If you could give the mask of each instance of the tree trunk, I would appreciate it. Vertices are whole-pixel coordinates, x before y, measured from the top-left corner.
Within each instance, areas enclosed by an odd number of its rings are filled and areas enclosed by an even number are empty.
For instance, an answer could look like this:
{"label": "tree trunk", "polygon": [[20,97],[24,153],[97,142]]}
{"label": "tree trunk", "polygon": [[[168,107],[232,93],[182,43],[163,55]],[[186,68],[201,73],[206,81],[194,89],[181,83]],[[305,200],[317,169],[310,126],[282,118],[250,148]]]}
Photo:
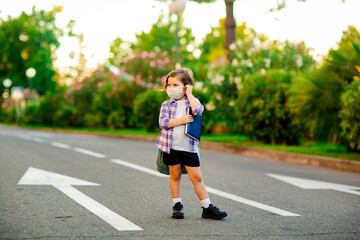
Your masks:
{"label": "tree trunk", "polygon": [[225,25],[226,29],[226,44],[225,46],[228,51],[229,49],[230,44],[234,42],[235,40],[235,27],[236,25],[233,14],[233,8],[234,0],[225,0],[227,14],[226,17]]}

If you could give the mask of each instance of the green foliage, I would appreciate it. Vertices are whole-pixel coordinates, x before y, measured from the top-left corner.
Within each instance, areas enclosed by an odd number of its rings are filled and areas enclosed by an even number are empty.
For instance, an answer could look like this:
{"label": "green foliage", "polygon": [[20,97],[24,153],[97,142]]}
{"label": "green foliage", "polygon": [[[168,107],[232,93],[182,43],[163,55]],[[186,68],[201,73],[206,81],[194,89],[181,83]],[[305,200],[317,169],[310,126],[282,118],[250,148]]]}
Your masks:
{"label": "green foliage", "polygon": [[[94,128],[99,128],[108,127],[112,129],[125,127],[129,128],[135,126],[135,118],[133,115],[133,103],[135,96],[143,90],[133,82],[128,82],[121,79],[103,68],[100,68],[92,75],[81,82],[68,88],[58,88],[56,93],[48,93],[41,97],[28,102],[25,111],[23,118],[23,123],[50,125],[65,127],[74,126],[86,126]],[[4,114],[0,119],[6,119]]]}
{"label": "green foliage", "polygon": [[125,127],[125,113],[123,109],[119,110],[121,111],[114,111],[109,114],[106,120],[106,122],[107,126],[111,129],[120,129]]}
{"label": "green foliage", "polygon": [[289,106],[295,114],[296,121],[304,123],[308,137],[331,142],[340,142],[341,139],[340,134],[341,130],[340,125],[340,119],[338,113],[341,107],[340,97],[344,90],[344,88],[354,80],[359,78],[360,55],[360,51],[357,51],[357,47],[360,46],[360,33],[354,27],[350,26],[344,33],[337,50],[330,50],[329,55],[324,64],[318,69],[295,79],[291,92],[291,96],[289,100]]}
{"label": "green foliage", "polygon": [[156,90],[152,89],[148,89],[142,93],[137,96],[134,102],[134,113],[137,118],[137,122],[136,126],[151,132],[155,131],[159,131],[159,116],[161,105],[165,100],[169,100],[167,94],[163,91]]}
{"label": "green foliage", "polygon": [[[167,18],[161,14],[156,23],[152,25],[151,29],[148,33],[142,32],[141,34],[137,34],[135,43],[129,48],[129,43],[125,42],[118,38],[113,41],[110,48],[111,53],[108,61],[116,66],[121,66],[120,70],[128,73],[135,77],[137,84],[150,88],[154,87],[158,88],[164,84],[165,77],[169,72],[175,68],[174,63],[174,59],[176,48],[174,47],[175,43],[176,29],[176,21],[172,20],[169,15]],[[190,28],[184,28],[182,16],[180,14],[179,25],[179,29],[178,33],[179,37],[179,62],[183,65],[191,65],[194,61],[193,50],[189,51],[188,48],[189,45],[194,46],[195,42],[194,43],[195,38],[192,34]]]}
{"label": "green foliage", "polygon": [[23,119],[24,123],[36,124],[47,125],[53,125],[53,117],[56,112],[65,104],[65,100],[63,97],[63,92],[59,91],[61,92],[55,93],[47,93],[43,96],[38,99],[28,103],[27,107],[26,107]]}
{"label": "green foliage", "polygon": [[109,55],[110,55],[109,59],[108,59],[111,64],[116,66],[120,66],[124,64],[123,61],[124,58],[129,57],[129,55],[131,43],[123,40],[120,38],[116,38],[111,42],[110,47]]}
{"label": "green foliage", "polygon": [[[219,20],[219,25],[215,27],[211,27],[211,32],[206,35],[200,47],[202,51],[200,57],[200,61],[210,63],[222,57],[229,53],[225,46],[226,38],[225,18]],[[248,29],[245,22],[242,23],[244,24],[236,26],[236,39],[243,39],[246,35],[244,31],[253,31],[253,29]]]}
{"label": "green foliage", "polygon": [[339,116],[341,120],[340,126],[342,130],[341,134],[343,138],[344,138],[349,150],[360,152],[360,80],[355,80],[351,84],[347,86],[341,97],[341,104],[342,106],[339,112]]}
{"label": "green foliage", "polygon": [[23,119],[22,119],[24,123],[29,124],[40,124],[40,120],[39,120],[37,115],[39,104],[38,99],[36,100],[28,101],[26,105],[25,111],[24,112]]}
{"label": "green foliage", "polygon": [[[152,25],[151,30],[147,33],[142,32],[142,33],[136,35],[136,40],[132,48],[137,52],[145,51],[150,52],[159,49],[162,51],[168,51],[173,69],[175,67],[173,62],[175,49],[176,25],[177,20],[174,20],[168,15],[166,20],[164,15],[160,15],[156,23]],[[195,37],[192,34],[192,29],[184,27],[183,18],[181,14],[179,16],[179,26],[178,30],[179,42],[179,54],[180,58],[179,61],[186,64],[187,60],[192,58],[192,52],[187,50],[187,46],[190,44],[194,44]]]}
{"label": "green foliage", "polygon": [[0,108],[0,121],[3,122],[12,123],[10,122],[15,122],[15,109],[13,108],[7,107],[9,108]]}
{"label": "green foliage", "polygon": [[288,91],[290,87],[293,76],[291,72],[280,70],[268,70],[265,75],[255,74],[251,75],[250,78],[245,80],[243,88],[239,92],[239,97],[235,106],[237,117],[238,115],[239,126],[241,126],[244,133],[249,135],[257,140],[261,140],[267,143],[276,144],[298,144],[301,134],[300,128],[292,123],[292,115],[286,106],[288,97]]}
{"label": "green foliage", "polygon": [[[199,89],[194,89],[193,91],[193,95],[197,98],[198,98],[202,105],[204,105],[205,108],[203,113],[202,114],[202,133],[209,133],[211,130],[213,123],[211,120],[211,112],[207,111],[205,106],[208,104],[210,98],[208,94],[206,94],[201,88]],[[196,81],[195,83],[195,87],[197,85]],[[202,86],[202,82],[197,82],[201,84]]]}
{"label": "green foliage", "polygon": [[105,127],[104,124],[105,115],[103,113],[99,112],[95,113],[89,113],[85,114],[83,121],[84,121],[84,126],[92,128],[101,128]]}
{"label": "green foliage", "polygon": [[[315,62],[310,54],[310,49],[306,47],[303,42],[298,43],[274,41],[269,40],[267,36],[256,33],[253,29],[247,28],[245,23],[237,27],[237,33],[239,40],[230,45],[231,52],[231,62],[225,61],[222,62],[218,60],[211,64],[205,80],[203,88],[209,97],[209,101],[206,105],[207,112],[210,116],[210,125],[225,125],[233,132],[243,133],[240,126],[239,127],[237,116],[233,114],[234,110],[234,102],[238,97],[238,89],[242,89],[245,81],[251,78],[252,74],[264,74],[272,69],[280,69],[289,71],[295,75],[301,72],[305,72],[313,68]],[[225,30],[223,24],[213,30],[206,38],[209,42],[204,41],[203,46],[209,46],[221,44],[225,38]],[[209,51],[204,51],[202,58],[209,57],[216,49],[209,48]]]}
{"label": "green foliage", "polygon": [[209,124],[211,125],[210,129],[215,125],[225,125],[231,129],[232,131],[236,131],[235,127],[236,117],[234,113],[234,103],[238,96],[238,89],[233,77],[230,71],[225,67],[211,67],[208,74],[209,79],[205,81],[205,86],[204,90],[208,97],[207,103],[204,103],[207,111],[206,113],[210,116]]}
{"label": "green foliage", "polygon": [[81,126],[82,124],[82,119],[81,119],[79,114],[77,114],[77,110],[73,107],[75,106],[70,106],[66,104],[65,104],[58,108],[58,110],[54,113],[53,118],[53,125],[55,126],[66,127],[77,126]]}
{"label": "green foliage", "polygon": [[306,47],[304,42],[297,43],[288,41],[282,42],[278,40],[270,41],[266,35],[257,33],[251,29],[243,28],[244,37],[236,41],[230,45],[232,61],[231,64],[231,71],[236,75],[245,77],[249,74],[256,72],[263,72],[269,69],[280,69],[297,72],[297,71],[306,72],[314,68],[315,62],[310,53],[311,49]]}
{"label": "green foliage", "polygon": [[[54,56],[53,54],[60,44],[58,40],[63,34],[63,30],[58,28],[55,24],[55,17],[57,13],[61,12],[62,7],[55,7],[52,11],[46,12],[42,10],[36,12],[34,7],[32,13],[28,15],[24,11],[18,18],[8,18],[8,20],[0,19],[0,80],[10,78],[13,82],[12,86],[23,86],[25,89],[29,87],[30,82],[25,73],[28,68],[32,67],[36,70],[36,74],[33,80],[33,87],[38,93],[42,95],[49,91],[54,91],[56,84],[56,73],[53,64]],[[0,97],[4,90],[2,84],[0,86]]]}
{"label": "green foliage", "polygon": [[[143,90],[133,82],[128,82],[121,79],[103,68],[100,68],[91,76],[87,78],[82,82],[68,89],[67,93],[65,95],[69,100],[69,104],[73,106],[76,110],[76,112],[84,121],[85,126],[94,127],[102,127],[106,126],[112,128],[134,127],[133,104],[136,95]],[[118,117],[114,117],[117,113]]]}

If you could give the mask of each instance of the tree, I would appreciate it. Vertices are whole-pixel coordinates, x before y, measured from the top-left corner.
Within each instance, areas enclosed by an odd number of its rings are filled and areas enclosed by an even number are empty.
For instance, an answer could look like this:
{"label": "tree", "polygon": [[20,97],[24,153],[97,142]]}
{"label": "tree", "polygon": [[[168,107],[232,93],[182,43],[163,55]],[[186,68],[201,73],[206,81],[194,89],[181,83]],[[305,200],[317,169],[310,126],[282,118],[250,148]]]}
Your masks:
{"label": "tree", "polygon": [[[56,59],[55,52],[60,45],[58,38],[64,35],[64,31],[55,25],[55,17],[57,13],[61,12],[62,7],[54,7],[54,9],[48,12],[42,10],[37,12],[33,6],[31,14],[22,13],[19,17],[15,18],[8,17],[8,20],[0,19],[0,77],[1,83],[5,78],[9,78],[13,81],[13,86],[23,86],[25,89],[31,85],[25,74],[26,70],[31,67],[36,70],[36,74],[33,80],[33,88],[41,95],[47,92],[55,89],[56,83],[56,72],[54,68],[53,61]],[[4,91],[2,84],[0,86],[0,94]],[[71,28],[69,25],[67,31],[71,33]]]}
{"label": "tree", "polygon": [[299,122],[302,122],[308,130],[309,137],[334,142],[339,142],[341,135],[339,112],[341,108],[341,96],[347,86],[360,77],[360,33],[355,27],[349,26],[347,30],[343,32],[342,38],[338,45],[338,49],[331,49],[326,60],[320,69],[316,69],[305,75],[297,77],[293,84],[289,103],[289,107],[293,109]]}
{"label": "tree", "polygon": [[[109,62],[120,68],[120,70],[128,73],[134,76],[137,84],[152,88],[156,86],[159,87],[163,85],[164,78],[171,70],[175,68],[174,63],[174,55],[175,49],[174,45],[175,39],[175,33],[176,22],[172,20],[169,16],[160,15],[156,23],[153,24],[149,32],[143,32],[136,35],[136,40],[129,49],[129,43],[125,42],[118,38],[113,41],[110,47],[110,55]],[[191,34],[191,29],[184,27],[181,15],[180,14],[179,23],[179,35],[181,44],[178,50],[179,52],[179,58],[181,65],[186,66],[191,65],[194,59],[193,50],[190,46],[194,46],[195,37]]]}

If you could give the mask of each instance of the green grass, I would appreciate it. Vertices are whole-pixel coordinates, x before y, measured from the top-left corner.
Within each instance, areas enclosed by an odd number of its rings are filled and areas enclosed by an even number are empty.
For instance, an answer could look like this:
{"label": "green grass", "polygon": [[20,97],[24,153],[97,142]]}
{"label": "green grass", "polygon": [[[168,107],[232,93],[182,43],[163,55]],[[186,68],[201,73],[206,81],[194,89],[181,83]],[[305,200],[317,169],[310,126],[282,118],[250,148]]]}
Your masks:
{"label": "green grass", "polygon": [[[347,152],[346,147],[342,145],[323,142],[306,142],[299,146],[277,145],[272,145],[250,140],[248,136],[231,134],[210,134],[212,135],[204,134],[201,140],[204,141],[216,142],[239,146],[244,146],[257,147],[259,148],[276,150],[294,153],[315,155],[336,158],[351,160],[360,161],[360,153]],[[20,125],[20,126],[32,129],[51,130],[58,130],[71,132],[90,133],[100,133],[104,134],[132,136],[132,135],[139,136],[146,136],[157,137],[159,133],[149,132],[138,129],[122,129],[118,130],[104,129],[93,129],[81,127],[74,127],[68,128],[34,125]],[[2,123],[0,124],[11,126],[19,126],[15,124],[10,124]]]}

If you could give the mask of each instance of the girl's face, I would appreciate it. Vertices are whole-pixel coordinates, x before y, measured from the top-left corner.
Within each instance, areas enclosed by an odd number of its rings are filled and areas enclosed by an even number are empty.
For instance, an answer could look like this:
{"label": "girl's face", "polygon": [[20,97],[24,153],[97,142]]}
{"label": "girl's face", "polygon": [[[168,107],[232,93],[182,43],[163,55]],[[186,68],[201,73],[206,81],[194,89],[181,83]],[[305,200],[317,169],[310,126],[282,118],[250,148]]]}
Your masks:
{"label": "girl's face", "polygon": [[182,86],[184,89],[184,84],[179,80],[175,77],[169,77],[168,80],[168,84],[167,82],[166,88],[170,88]]}

